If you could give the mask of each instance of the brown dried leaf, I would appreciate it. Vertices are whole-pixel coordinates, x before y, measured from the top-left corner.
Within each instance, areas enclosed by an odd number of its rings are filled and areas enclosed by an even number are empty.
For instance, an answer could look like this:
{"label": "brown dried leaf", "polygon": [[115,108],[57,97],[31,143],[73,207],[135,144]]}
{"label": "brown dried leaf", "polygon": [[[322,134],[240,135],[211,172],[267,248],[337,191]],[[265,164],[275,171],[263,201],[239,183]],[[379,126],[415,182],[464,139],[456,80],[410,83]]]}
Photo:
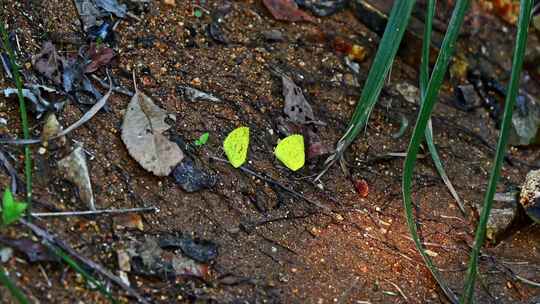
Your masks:
{"label": "brown dried leaf", "polygon": [[59,56],[54,45],[50,41],[44,42],[44,44],[40,53],[36,55],[32,58],[32,64],[37,71],[46,77],[51,80],[56,84],[60,84],[61,82],[62,74],[60,68],[63,58]]}
{"label": "brown dried leaf", "polygon": [[90,210],[96,210],[94,197],[87,163],[85,153],[79,144],[71,153],[64,158],[57,162],[59,170],[65,179],[77,186],[81,200],[86,203]]}
{"label": "brown dried leaf", "polygon": [[127,229],[137,229],[141,231],[145,230],[144,229],[144,225],[142,221],[142,217],[138,214],[134,213],[130,214],[120,215],[114,217],[113,223],[114,221],[114,229],[118,230]]}
{"label": "brown dried leaf", "polygon": [[167,176],[177,164],[181,162],[184,157],[183,153],[176,143],[170,141],[163,133],[171,127],[164,121],[168,116],[166,111],[155,105],[151,99],[135,87],[136,92],[129,104],[123,120],[122,129],[122,139],[126,146],[131,156],[145,169],[158,176]]}
{"label": "brown dried leaf", "polygon": [[301,88],[294,83],[291,79],[284,75],[282,77],[283,90],[283,94],[285,99],[284,112],[288,117],[291,122],[300,124],[304,124],[312,122],[315,120],[314,115],[312,108],[304,96]]}
{"label": "brown dried leaf", "polygon": [[315,19],[310,15],[299,9],[298,6],[294,0],[263,0],[263,2],[274,18],[278,20],[295,22],[296,21],[314,21]]}
{"label": "brown dried leaf", "polygon": [[99,47],[94,44],[92,44],[88,49],[87,55],[91,61],[85,68],[84,72],[89,73],[93,72],[97,70],[102,66],[106,65],[111,61],[114,56],[114,52],[113,49],[103,46]]}

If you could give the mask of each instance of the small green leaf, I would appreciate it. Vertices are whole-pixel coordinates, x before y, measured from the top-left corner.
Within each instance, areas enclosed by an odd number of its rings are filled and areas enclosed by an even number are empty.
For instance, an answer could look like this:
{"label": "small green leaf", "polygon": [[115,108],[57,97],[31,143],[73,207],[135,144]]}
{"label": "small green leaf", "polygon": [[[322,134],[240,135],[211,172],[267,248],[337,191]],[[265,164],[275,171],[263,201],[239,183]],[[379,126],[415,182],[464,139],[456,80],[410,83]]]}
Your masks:
{"label": "small green leaf", "polygon": [[304,140],[302,135],[295,134],[287,137],[279,142],[274,152],[277,158],[286,166],[293,171],[297,171],[299,169],[304,166],[305,161],[305,157]]}
{"label": "small green leaf", "polygon": [[233,167],[238,168],[246,161],[249,143],[249,127],[239,127],[231,132],[227,137],[224,142],[223,146],[226,154],[229,160]]}
{"label": "small green leaf", "polygon": [[3,196],[2,224],[8,225],[14,222],[20,218],[27,207],[27,203],[16,201],[8,187],[6,189]]}
{"label": "small green leaf", "polygon": [[193,143],[197,146],[202,146],[202,145],[206,144],[209,138],[209,133],[207,132],[203,134]]}

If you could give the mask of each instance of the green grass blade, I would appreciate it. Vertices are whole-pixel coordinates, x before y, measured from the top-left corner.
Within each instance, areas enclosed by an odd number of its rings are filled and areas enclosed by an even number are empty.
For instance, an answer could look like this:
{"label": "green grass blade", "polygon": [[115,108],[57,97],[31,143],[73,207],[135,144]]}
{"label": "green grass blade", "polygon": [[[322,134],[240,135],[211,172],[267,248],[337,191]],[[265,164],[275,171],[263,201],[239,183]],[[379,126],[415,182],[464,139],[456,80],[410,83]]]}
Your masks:
{"label": "green grass blade", "polygon": [[424,138],[427,125],[445,75],[454,50],[456,41],[467,10],[469,5],[469,0],[458,0],[456,4],[436,62],[430,80],[425,89],[425,93],[421,95],[422,103],[421,101],[420,111],[410,143],[405,161],[404,168],[402,186],[404,206],[406,216],[407,224],[416,247],[421,255],[426,265],[441,288],[452,303],[457,303],[457,297],[450,288],[446,285],[439,272],[434,265],[431,259],[424,250],[421,243],[413,213],[412,194],[412,183],[413,173],[420,145]]}
{"label": "green grass blade", "polygon": [[15,299],[16,299],[18,303],[22,304],[26,304],[30,303],[26,296],[24,294],[15,284],[9,277],[5,271],[4,267],[0,264],[0,284],[4,285],[10,292]]}
{"label": "green grass blade", "polygon": [[426,19],[424,29],[422,50],[422,54],[419,79],[421,96],[425,94],[426,90],[429,80],[429,66],[430,52],[432,31],[432,27],[435,10],[436,0],[428,0],[426,15]]}
{"label": "green grass blade", "polygon": [[[420,87],[421,97],[425,94],[429,79],[429,65],[432,29],[436,0],[429,0],[427,5],[426,18],[424,30],[421,62],[420,71]],[[441,178],[447,187],[452,196],[457,203],[461,211],[465,213],[464,207],[462,202],[446,173],[438,152],[434,143],[432,123],[430,118],[427,125],[427,128],[425,132],[425,137],[427,146],[438,173]]]}
{"label": "green grass blade", "polygon": [[347,131],[337,144],[335,153],[329,157],[325,163],[325,167],[316,179],[317,180],[338,160],[340,160],[347,147],[351,144],[365,125],[372,110],[379,96],[396,54],[406,29],[416,0],[400,0],[395,2],[391,11],[390,16],[369,73]]}
{"label": "green grass blade", "polygon": [[[30,138],[27,110],[22,90],[22,80],[17,63],[15,54],[9,43],[8,35],[3,20],[0,24],[0,33],[2,37],[2,45],[4,49],[8,54],[12,67],[12,74],[14,78],[17,89],[19,104],[19,108],[21,119],[24,139]],[[27,145],[24,148],[24,160],[26,188],[26,201],[28,205],[27,212],[29,218],[31,213],[32,193],[32,163],[30,147],[31,146]],[[3,14],[2,14],[0,19],[5,20]]]}
{"label": "green grass blade", "polygon": [[97,290],[113,303],[117,303],[110,292],[106,290],[102,283],[100,282],[85,270],[74,260],[67,254],[60,249],[53,245],[48,244],[48,248],[56,255],[62,259],[65,263],[75,271],[80,274],[89,282],[90,282],[96,286]]}
{"label": "green grass blade", "polygon": [[479,253],[485,239],[486,227],[487,221],[491,210],[493,199],[503,162],[507,146],[508,136],[510,130],[513,110],[519,88],[520,79],[527,39],[532,6],[532,0],[522,0],[520,3],[520,11],[518,25],[517,35],[513,58],[511,76],[506,96],[504,114],[493,167],[490,177],[487,191],[484,198],[484,202],[478,225],[476,231],[474,244],[471,252],[464,291],[460,303],[472,303],[475,286]]}

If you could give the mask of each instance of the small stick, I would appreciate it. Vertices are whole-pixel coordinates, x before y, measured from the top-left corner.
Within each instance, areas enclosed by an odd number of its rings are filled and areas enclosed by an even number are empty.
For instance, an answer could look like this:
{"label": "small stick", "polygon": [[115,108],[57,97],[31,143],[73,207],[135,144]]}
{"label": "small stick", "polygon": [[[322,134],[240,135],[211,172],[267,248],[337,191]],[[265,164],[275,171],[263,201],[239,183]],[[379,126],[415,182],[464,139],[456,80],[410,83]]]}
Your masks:
{"label": "small stick", "polygon": [[146,304],[150,304],[147,300],[134,289],[126,284],[123,280],[109,271],[99,264],[80,254],[68,245],[44,229],[23,219],[20,219],[19,222],[31,229],[37,236],[41,238],[46,242],[57,245],[59,247],[88,267],[100,273],[112,281],[117,284],[127,292],[134,297],[141,303]]}
{"label": "small stick", "polygon": [[[333,212],[330,208],[312,200],[297,192],[283,185],[277,181],[271,178],[262,175],[248,168],[242,166],[238,168],[244,172],[254,176],[260,179],[280,188],[284,191],[290,194],[295,197],[303,200],[309,203],[329,212]],[[221,162],[228,163],[228,161],[220,158],[211,156],[210,158]]]}
{"label": "small stick", "polygon": [[403,298],[404,298],[405,301],[408,302],[408,299],[400,287],[396,284],[386,279],[384,280],[386,281],[395,287]]}
{"label": "small stick", "polygon": [[128,11],[127,13],[126,11],[126,16],[131,17],[129,18],[135,19],[135,20],[140,22],[141,20],[141,18],[136,15],[135,14]]}
{"label": "small stick", "polygon": [[32,216],[37,217],[50,217],[71,216],[97,215],[102,214],[119,214],[139,212],[155,212],[159,209],[155,207],[145,207],[143,208],[139,208],[117,209],[91,210],[79,211],[55,212],[33,213],[32,212]]}

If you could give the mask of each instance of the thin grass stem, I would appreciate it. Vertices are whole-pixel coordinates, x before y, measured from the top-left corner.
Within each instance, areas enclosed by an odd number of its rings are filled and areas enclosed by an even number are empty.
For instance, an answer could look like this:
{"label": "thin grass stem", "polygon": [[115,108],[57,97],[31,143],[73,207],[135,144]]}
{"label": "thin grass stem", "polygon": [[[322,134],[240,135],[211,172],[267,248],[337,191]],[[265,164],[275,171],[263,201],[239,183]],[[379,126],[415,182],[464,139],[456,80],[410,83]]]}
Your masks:
{"label": "thin grass stem", "polygon": [[[436,0],[429,0],[427,5],[426,16],[423,39],[422,54],[419,79],[421,96],[424,96],[429,80],[429,66],[431,42],[433,20],[435,11]],[[436,147],[434,143],[433,130],[431,119],[428,122],[425,134],[426,143],[436,169],[439,175],[447,187],[450,193],[456,202],[462,213],[465,213],[465,209],[461,200],[449,178],[444,168]]]}
{"label": "thin grass stem", "polygon": [[[14,51],[9,44],[8,34],[3,21],[0,24],[0,30],[2,37],[2,46],[7,53],[11,64],[12,74],[17,88],[19,104],[19,108],[21,119],[24,139],[30,138],[28,116],[22,88],[22,84],[21,75],[19,71],[19,67],[16,60],[16,56]],[[32,162],[30,146],[24,146],[24,160],[26,192],[26,202],[28,205],[27,211],[26,211],[29,218],[31,217],[32,195]],[[1,19],[5,21],[3,14]]]}
{"label": "thin grass stem", "polygon": [[519,88],[520,80],[527,40],[532,7],[532,0],[522,0],[520,3],[520,11],[518,21],[517,37],[513,56],[511,76],[505,100],[504,114],[494,162],[484,200],[479,222],[476,229],[474,245],[471,251],[464,291],[459,303],[472,303],[475,286],[475,281],[477,274],[478,260],[481,248],[485,239],[487,221],[492,207],[492,203],[506,151],[507,143],[512,121],[513,110]]}
{"label": "thin grass stem", "polygon": [[447,286],[442,277],[429,256],[424,250],[418,233],[418,229],[413,215],[412,192],[412,186],[413,174],[420,145],[424,139],[427,125],[438,96],[439,90],[441,86],[454,50],[456,41],[467,10],[469,5],[470,0],[458,0],[455,5],[439,54],[429,81],[421,98],[420,112],[416,124],[409,146],[404,166],[402,186],[404,206],[407,224],[416,247],[421,255],[426,265],[441,288],[450,301],[454,303],[458,301],[457,297],[451,289]]}
{"label": "thin grass stem", "polygon": [[24,294],[9,277],[6,272],[3,266],[1,264],[0,266],[0,283],[6,287],[10,292],[12,296],[16,299],[18,303],[22,304],[26,304],[30,303],[26,296]]}
{"label": "thin grass stem", "polygon": [[394,2],[386,27],[366,81],[363,88],[361,95],[346,132],[338,142],[334,153],[327,159],[323,171],[314,179],[318,181],[336,161],[341,161],[343,154],[348,147],[355,139],[364,127],[378,99],[386,79],[391,69],[394,59],[407,27],[416,0],[401,0]]}

